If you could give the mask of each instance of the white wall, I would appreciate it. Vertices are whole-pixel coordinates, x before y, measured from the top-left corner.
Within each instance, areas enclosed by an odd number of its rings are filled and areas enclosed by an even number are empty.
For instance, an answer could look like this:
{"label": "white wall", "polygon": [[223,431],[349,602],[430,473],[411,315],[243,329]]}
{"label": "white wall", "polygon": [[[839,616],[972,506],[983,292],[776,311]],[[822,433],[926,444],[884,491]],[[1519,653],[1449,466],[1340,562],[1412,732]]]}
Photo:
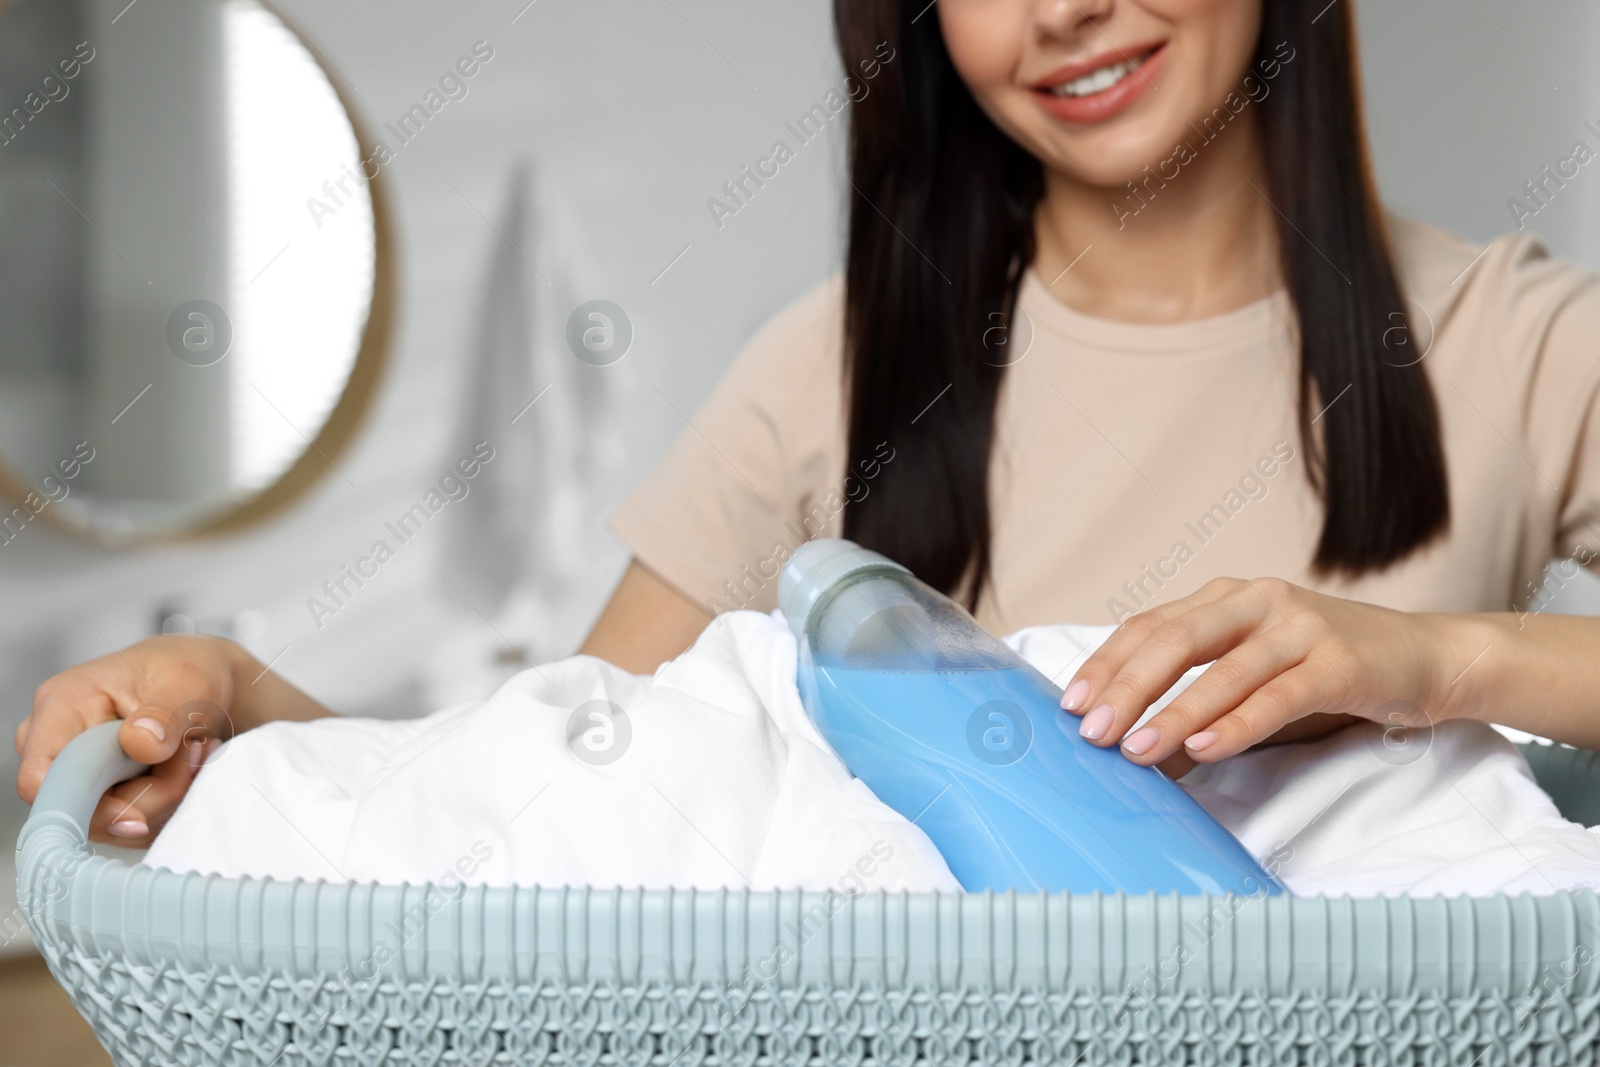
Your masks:
{"label": "white wall", "polygon": [[[626,468],[616,484],[595,487],[589,523],[611,553],[591,579],[589,610],[596,610],[623,560],[604,517],[683,425],[670,405],[692,412],[751,330],[838,261],[840,136],[810,146],[719,232],[704,204],[742,165],[752,162],[837,79],[826,3],[788,0],[585,0],[452,0],[448,5],[411,0],[287,0],[282,6],[346,76],[371,126],[399,115],[480,38],[496,50],[466,99],[449,105],[384,173],[397,221],[401,313],[392,365],[370,427],[347,459],[296,513],[254,534],[213,543],[123,554],[96,552],[35,526],[0,552],[0,724],[8,731],[26,712],[34,685],[57,669],[147,635],[160,601],[177,596],[191,615],[228,617],[248,608],[265,614],[266,630],[249,645],[290,679],[342,710],[373,714],[414,714],[430,701],[415,672],[449,634],[483,626],[468,610],[437,595],[431,546],[401,556],[319,632],[312,624],[304,600],[429,485],[461,448],[449,436],[487,263],[500,239],[482,216],[497,217],[511,164],[526,157],[562,186],[607,297],[629,310],[639,331],[634,349],[617,369],[627,405]],[[1395,207],[1481,239],[1509,228],[1504,201],[1570,143],[1586,118],[1600,118],[1595,94],[1600,78],[1584,54],[1600,41],[1593,12],[1583,0],[1550,0],[1531,10],[1510,0],[1369,0],[1361,5],[1371,127],[1382,185]],[[1537,219],[1559,249],[1600,267],[1600,170]],[[24,810],[0,803],[0,836],[12,835]],[[114,48],[117,26],[104,27],[96,44]],[[10,877],[0,877],[0,908],[9,910]],[[9,745],[0,778],[15,777]],[[573,619],[574,643],[589,620]]]}
{"label": "white wall", "polygon": [[[572,203],[604,296],[627,308],[639,329],[635,346],[617,372],[629,378],[638,409],[629,420],[627,483],[639,478],[683,423],[650,385],[691,413],[754,326],[829,270],[837,255],[835,185],[839,141],[811,146],[719,233],[704,204],[724,180],[768,148],[786,120],[819,99],[834,78],[825,13],[819,5],[737,5],[727,2],[534,4],[512,23],[521,3],[351,3],[330,7],[301,0],[284,9],[351,81],[370,127],[399,116],[479,39],[496,49],[465,100],[450,104],[383,172],[396,218],[401,311],[392,365],[370,427],[342,468],[356,487],[330,476],[299,512],[255,534],[219,542],[118,555],[104,553],[57,537],[36,524],[0,552],[0,594],[13,609],[0,631],[26,634],[52,651],[4,659],[13,698],[48,669],[145,635],[161,597],[181,596],[192,615],[227,615],[249,607],[265,612],[270,626],[254,647],[267,658],[289,645],[281,670],[345,707],[404,679],[409,649],[424,644],[434,606],[416,599],[429,559],[406,559],[318,634],[303,603],[391,515],[416,499],[459,449],[448,439],[487,264],[500,239],[483,216],[498,216],[513,162],[528,158]],[[388,619],[391,633],[356,633]],[[627,486],[621,484],[598,489],[613,501]],[[687,245],[690,249],[664,277],[655,278]],[[598,509],[594,529],[608,537]],[[114,48],[115,25],[102,38]]]}
{"label": "white wall", "polygon": [[[1523,183],[1541,177],[1540,169],[1566,155],[1580,136],[1594,146],[1597,137],[1583,128],[1589,120],[1600,128],[1600,78],[1596,74],[1593,49],[1600,40],[1600,9],[1585,0],[1549,0],[1533,5],[1507,0],[1366,0],[1358,5],[1367,122],[1383,192],[1392,205],[1404,213],[1428,219],[1475,240],[1487,240],[1518,226],[1505,201],[1524,196]],[[1600,269],[1600,167],[1586,168],[1526,225],[1544,236],[1556,253]]]}

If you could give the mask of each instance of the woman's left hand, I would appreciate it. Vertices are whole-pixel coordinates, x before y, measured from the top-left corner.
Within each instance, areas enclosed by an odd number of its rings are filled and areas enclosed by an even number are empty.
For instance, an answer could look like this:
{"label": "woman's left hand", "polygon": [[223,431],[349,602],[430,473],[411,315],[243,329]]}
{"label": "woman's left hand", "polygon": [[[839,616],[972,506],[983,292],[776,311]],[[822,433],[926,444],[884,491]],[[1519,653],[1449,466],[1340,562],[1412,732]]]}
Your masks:
{"label": "woman's left hand", "polygon": [[[1401,612],[1317,593],[1275,578],[1251,580],[1215,579],[1188,597],[1146,610],[1126,620],[1074,675],[1062,698],[1062,708],[1083,716],[1079,733],[1102,748],[1119,743],[1129,760],[1183,774],[1192,764],[1218,761],[1274,736],[1294,721],[1316,714],[1355,716],[1394,726],[1424,726],[1443,717],[1454,672],[1444,616]],[[1211,666],[1170,704],[1131,735],[1123,735],[1190,668],[1214,660]]]}

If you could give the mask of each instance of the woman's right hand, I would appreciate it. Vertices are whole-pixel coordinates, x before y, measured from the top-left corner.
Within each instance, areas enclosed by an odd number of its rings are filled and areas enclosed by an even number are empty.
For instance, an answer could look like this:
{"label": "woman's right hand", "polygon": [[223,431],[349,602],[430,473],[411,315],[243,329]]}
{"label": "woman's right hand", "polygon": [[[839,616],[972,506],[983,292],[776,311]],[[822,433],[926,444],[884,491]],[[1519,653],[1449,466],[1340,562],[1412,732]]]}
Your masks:
{"label": "woman's right hand", "polygon": [[252,725],[240,692],[253,685],[250,670],[265,671],[242,647],[219,637],[159,636],[61,672],[37,687],[32,712],[15,733],[15,747],[22,757],[17,792],[31,805],[53,760],[73,738],[93,726],[120,719],[119,741],[127,755],[151,767],[148,773],[112,787],[99,801],[90,824],[90,839],[130,847],[147,847],[178,805],[206,756],[217,744]]}

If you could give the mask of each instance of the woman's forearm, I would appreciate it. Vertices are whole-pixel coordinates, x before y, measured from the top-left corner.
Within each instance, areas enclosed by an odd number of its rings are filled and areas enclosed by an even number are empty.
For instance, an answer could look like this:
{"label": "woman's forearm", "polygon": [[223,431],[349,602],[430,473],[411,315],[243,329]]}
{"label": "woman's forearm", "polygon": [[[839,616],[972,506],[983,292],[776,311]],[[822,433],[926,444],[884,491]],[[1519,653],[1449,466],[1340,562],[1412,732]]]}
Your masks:
{"label": "woman's forearm", "polygon": [[1443,716],[1491,722],[1585,748],[1600,749],[1600,617],[1487,613],[1427,616],[1449,634],[1450,659],[1441,706]]}
{"label": "woman's forearm", "polygon": [[605,608],[578,653],[595,656],[635,674],[649,674],[690,646],[712,619],[712,614],[637,560],[632,560]]}
{"label": "woman's forearm", "polygon": [[234,732],[250,729],[270,721],[307,721],[318,718],[332,717],[336,714],[276,674],[240,646],[232,645],[233,652],[230,666],[233,683],[233,699],[229,714]]}

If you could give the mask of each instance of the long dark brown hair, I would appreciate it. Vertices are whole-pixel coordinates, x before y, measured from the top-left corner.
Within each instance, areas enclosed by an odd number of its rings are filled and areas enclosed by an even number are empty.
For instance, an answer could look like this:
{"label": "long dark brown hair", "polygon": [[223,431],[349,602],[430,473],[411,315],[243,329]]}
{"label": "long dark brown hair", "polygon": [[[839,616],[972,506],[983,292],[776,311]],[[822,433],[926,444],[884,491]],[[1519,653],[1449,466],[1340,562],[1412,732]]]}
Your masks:
{"label": "long dark brown hair", "polygon": [[[844,339],[849,456],[867,456],[887,440],[904,459],[869,495],[846,509],[844,535],[898,560],[927,582],[976,606],[990,577],[989,469],[1003,365],[983,343],[983,330],[995,312],[1010,322],[1024,268],[1035,256],[1033,213],[1043,194],[1042,164],[997,128],[977,105],[948,58],[936,15],[920,17],[927,0],[834,0],[836,37],[847,72],[877,69],[871,92],[852,106]],[[1279,253],[1300,337],[1299,429],[1310,477],[1326,513],[1312,567],[1314,573],[1356,575],[1385,568],[1449,527],[1445,461],[1433,394],[1419,362],[1397,359],[1392,342],[1407,320],[1365,147],[1350,4],[1316,14],[1324,5],[1297,0],[1264,0],[1261,35],[1252,66],[1291,54],[1259,108],[1270,198],[1279,212]]]}

